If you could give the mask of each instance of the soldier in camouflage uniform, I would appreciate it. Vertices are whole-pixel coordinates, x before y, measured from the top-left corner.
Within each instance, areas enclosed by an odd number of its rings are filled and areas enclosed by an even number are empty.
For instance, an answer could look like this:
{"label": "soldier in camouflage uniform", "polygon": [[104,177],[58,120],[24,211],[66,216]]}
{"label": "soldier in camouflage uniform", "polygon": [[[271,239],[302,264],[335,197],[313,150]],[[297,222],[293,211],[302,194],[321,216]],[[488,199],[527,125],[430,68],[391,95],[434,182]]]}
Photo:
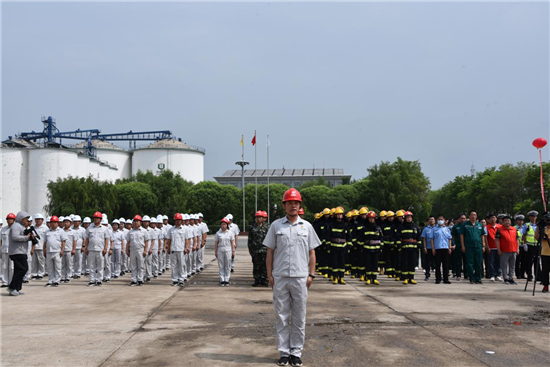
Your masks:
{"label": "soldier in camouflage uniform", "polygon": [[267,220],[267,212],[257,211],[255,217],[256,221],[250,228],[248,236],[248,248],[253,261],[253,274],[255,281],[252,287],[264,286],[268,286],[266,260],[267,248],[263,246],[263,242],[268,232],[269,226],[266,222]]}

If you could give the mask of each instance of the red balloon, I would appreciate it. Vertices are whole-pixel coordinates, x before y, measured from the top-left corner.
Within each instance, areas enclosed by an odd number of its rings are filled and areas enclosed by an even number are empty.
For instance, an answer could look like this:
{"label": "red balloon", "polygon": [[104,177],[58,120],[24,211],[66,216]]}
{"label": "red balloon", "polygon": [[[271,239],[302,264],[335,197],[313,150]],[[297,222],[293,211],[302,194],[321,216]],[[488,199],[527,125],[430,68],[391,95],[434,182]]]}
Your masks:
{"label": "red balloon", "polygon": [[543,138],[536,138],[532,143],[532,145],[538,149],[540,149],[546,146],[547,144],[547,140]]}

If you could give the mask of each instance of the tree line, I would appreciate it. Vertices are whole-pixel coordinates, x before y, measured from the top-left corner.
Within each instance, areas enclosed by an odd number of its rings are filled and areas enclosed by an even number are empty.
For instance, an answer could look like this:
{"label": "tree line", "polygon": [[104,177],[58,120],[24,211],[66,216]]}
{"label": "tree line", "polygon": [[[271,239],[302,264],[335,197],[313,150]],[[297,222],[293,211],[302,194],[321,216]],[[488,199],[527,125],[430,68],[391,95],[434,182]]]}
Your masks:
{"label": "tree line", "polygon": [[[471,176],[458,176],[438,190],[431,190],[430,181],[424,174],[418,161],[409,161],[399,158],[394,162],[382,162],[367,169],[366,177],[333,187],[323,178],[308,182],[297,188],[302,194],[306,220],[312,221],[314,214],[326,207],[342,206],[347,210],[366,206],[375,211],[404,209],[413,211],[417,221],[423,221],[429,214],[443,214],[450,218],[474,208],[482,215],[491,212],[503,212],[511,214],[536,209],[542,212],[538,165],[525,163],[511,164],[490,168]],[[111,218],[119,217],[132,218],[136,213],[148,215],[201,212],[208,223],[215,223],[227,214],[232,213],[237,223],[242,226],[242,190],[230,185],[221,185],[213,181],[206,181],[195,184],[170,171],[164,171],[158,176],[149,171],[138,173],[130,178],[113,182],[103,182],[90,178],[62,178],[48,184],[48,204],[45,209],[50,214],[66,215],[75,212],[83,216],[90,216],[97,210],[105,213]],[[282,217],[283,213],[280,203],[283,193],[289,188],[281,184],[269,184],[270,212],[272,218]],[[249,184],[244,187],[246,203],[246,224],[252,224],[255,211],[255,184]],[[268,185],[258,185],[258,210],[267,210]],[[550,173],[550,164],[546,163],[545,171]]]}

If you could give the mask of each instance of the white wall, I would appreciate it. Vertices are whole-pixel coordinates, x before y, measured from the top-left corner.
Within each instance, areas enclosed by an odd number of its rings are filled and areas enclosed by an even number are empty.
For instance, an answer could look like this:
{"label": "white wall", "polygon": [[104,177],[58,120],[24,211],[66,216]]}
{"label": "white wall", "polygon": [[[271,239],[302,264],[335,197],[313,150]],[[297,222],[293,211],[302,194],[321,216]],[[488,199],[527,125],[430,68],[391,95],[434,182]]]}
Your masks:
{"label": "white wall", "polygon": [[117,170],[111,173],[111,180],[115,181],[117,179],[130,178],[131,174],[131,153],[126,151],[121,151],[109,149],[97,149],[96,152],[99,159],[103,161],[106,161],[110,164],[116,164]]}
{"label": "white wall", "polygon": [[0,188],[0,207],[2,211],[0,214],[4,221],[7,214],[11,212],[16,213],[21,210],[27,210],[28,159],[28,150],[24,149],[3,147],[0,151],[2,166],[2,184]]}
{"label": "white wall", "polygon": [[163,149],[141,149],[133,151],[132,164],[132,175],[136,174],[140,170],[144,172],[149,170],[156,174],[158,170],[159,163],[165,163],[165,169],[169,169],[176,173],[178,173],[185,179],[197,183],[204,180],[204,154],[194,151]]}
{"label": "white wall", "polygon": [[43,148],[39,149],[33,149],[29,150],[28,181],[28,188],[27,195],[28,199],[27,210],[32,215],[39,212],[44,213],[44,206],[48,203],[47,194],[47,184],[51,181],[57,181],[58,178],[76,177],[74,170],[77,160],[77,154],[72,151],[52,148]]}

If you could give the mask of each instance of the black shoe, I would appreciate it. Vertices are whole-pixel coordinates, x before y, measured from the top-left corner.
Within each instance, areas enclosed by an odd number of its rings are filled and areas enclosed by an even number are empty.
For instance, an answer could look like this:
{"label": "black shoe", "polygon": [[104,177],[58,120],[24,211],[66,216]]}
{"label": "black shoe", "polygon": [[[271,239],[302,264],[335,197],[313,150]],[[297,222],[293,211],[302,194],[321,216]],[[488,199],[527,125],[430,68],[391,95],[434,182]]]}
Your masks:
{"label": "black shoe", "polygon": [[229,286],[230,283],[228,282],[224,282],[225,284],[225,286]]}
{"label": "black shoe", "polygon": [[452,283],[448,280],[444,281],[444,284],[450,284]]}
{"label": "black shoe", "polygon": [[258,282],[254,282],[256,283],[252,284],[252,287],[259,287],[260,285],[260,283]]}
{"label": "black shoe", "polygon": [[172,282],[172,286],[177,286],[178,284],[178,282]]}
{"label": "black shoe", "polygon": [[0,286],[0,288],[5,288],[9,286],[4,284]]}
{"label": "black shoe", "polygon": [[235,272],[234,271],[234,268],[231,268],[231,273]]}
{"label": "black shoe", "polygon": [[38,276],[37,278],[38,280],[42,280],[43,278],[43,276]]}
{"label": "black shoe", "polygon": [[291,366],[302,366],[302,362],[300,357],[294,356],[290,356],[290,362]]}
{"label": "black shoe", "polygon": [[50,287],[53,285],[50,283],[48,283],[44,286],[46,287]]}
{"label": "black shoe", "polygon": [[153,278],[156,279],[157,279],[157,275],[153,275]]}
{"label": "black shoe", "polygon": [[181,287],[185,286],[184,285],[184,283],[183,282],[179,282],[177,285]]}
{"label": "black shoe", "polygon": [[435,284],[439,284],[442,282],[440,280],[436,280]]}
{"label": "black shoe", "polygon": [[53,283],[53,287],[58,287],[59,285],[59,283],[55,282],[57,283]]}
{"label": "black shoe", "polygon": [[144,284],[143,281],[138,281],[138,286],[142,286]]}
{"label": "black shoe", "polygon": [[110,279],[105,279],[104,281],[105,283],[109,283],[110,281]]}
{"label": "black shoe", "polygon": [[136,286],[138,284],[135,282],[131,282],[130,285],[132,287]]}
{"label": "black shoe", "polygon": [[24,280],[23,283],[25,283],[25,284],[30,282],[28,281],[30,280]]}
{"label": "black shoe", "polygon": [[151,279],[150,278],[146,278],[146,282],[151,282]]}
{"label": "black shoe", "polygon": [[90,282],[89,281],[88,286],[96,286],[96,283],[92,282]]}
{"label": "black shoe", "polygon": [[200,271],[203,271],[205,269],[202,267],[201,266]]}
{"label": "black shoe", "polygon": [[514,285],[518,285],[517,281],[516,283],[512,278],[510,281],[509,279],[509,284]]}
{"label": "black shoe", "polygon": [[97,287],[98,286],[102,286],[102,282],[96,282]]}
{"label": "black shoe", "polygon": [[191,276],[193,276],[197,273],[193,272],[192,271]]}
{"label": "black shoe", "polygon": [[113,275],[113,279],[118,279],[118,276],[117,275]]}
{"label": "black shoe", "polygon": [[469,281],[470,284],[474,284],[474,281],[472,280]]}
{"label": "black shoe", "polygon": [[288,366],[289,364],[289,362],[290,358],[288,357],[281,357],[278,361],[278,363],[277,361],[278,366]]}
{"label": "black shoe", "polygon": [[477,280],[476,282],[475,280],[475,284],[483,284],[481,280]]}

